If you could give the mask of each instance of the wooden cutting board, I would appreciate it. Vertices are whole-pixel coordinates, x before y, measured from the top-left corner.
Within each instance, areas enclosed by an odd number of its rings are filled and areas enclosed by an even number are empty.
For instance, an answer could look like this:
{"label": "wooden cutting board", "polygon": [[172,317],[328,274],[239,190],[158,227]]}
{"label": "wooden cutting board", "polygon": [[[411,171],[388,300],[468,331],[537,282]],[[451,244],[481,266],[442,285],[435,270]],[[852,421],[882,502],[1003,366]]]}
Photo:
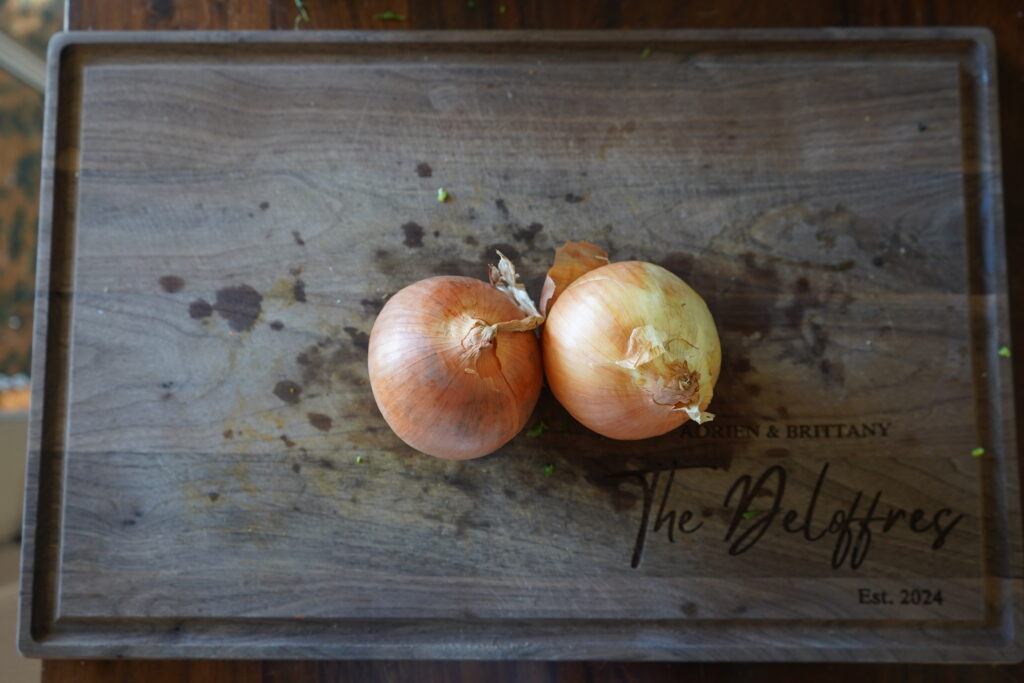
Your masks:
{"label": "wooden cutting board", "polygon": [[[1009,361],[997,352],[1008,340],[993,42],[987,30],[621,32],[617,33],[96,33],[63,35],[52,44],[41,228],[21,635],[21,649],[34,656],[886,660],[988,661],[1020,659],[1021,529]],[[526,432],[490,457],[460,464],[418,455],[393,436],[374,405],[366,374],[367,335],[389,294],[436,273],[481,277],[499,249],[516,262],[535,297],[557,244],[583,238],[607,247],[613,260],[642,259],[665,265],[703,293],[719,324],[724,358],[710,425],[633,443],[603,439],[577,424],[546,391]]]}

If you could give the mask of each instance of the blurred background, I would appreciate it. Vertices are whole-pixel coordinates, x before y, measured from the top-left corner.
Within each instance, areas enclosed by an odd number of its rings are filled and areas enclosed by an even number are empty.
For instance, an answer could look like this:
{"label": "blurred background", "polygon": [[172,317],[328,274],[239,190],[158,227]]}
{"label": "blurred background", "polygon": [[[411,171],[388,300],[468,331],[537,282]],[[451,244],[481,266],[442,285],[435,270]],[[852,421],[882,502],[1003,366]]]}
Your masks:
{"label": "blurred background", "polygon": [[51,35],[61,29],[61,4],[55,0],[0,0],[0,679],[6,683],[40,680],[39,661],[22,659],[15,649],[20,528],[27,414],[29,399],[28,381],[32,327],[44,82],[46,45]]}

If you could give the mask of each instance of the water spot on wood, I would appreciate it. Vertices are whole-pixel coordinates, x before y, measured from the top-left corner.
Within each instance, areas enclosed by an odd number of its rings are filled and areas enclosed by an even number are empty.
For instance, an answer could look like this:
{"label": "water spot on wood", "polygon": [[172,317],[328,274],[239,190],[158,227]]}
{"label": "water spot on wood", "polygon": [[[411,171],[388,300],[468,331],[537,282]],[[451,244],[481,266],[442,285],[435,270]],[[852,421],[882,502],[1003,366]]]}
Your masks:
{"label": "water spot on wood", "polygon": [[413,220],[402,225],[401,228],[404,234],[403,244],[410,248],[419,248],[423,246],[424,228]]}
{"label": "water spot on wood", "polygon": [[369,340],[369,335],[366,333],[354,327],[347,326],[343,328],[349,337],[353,345],[365,351],[368,350]]}
{"label": "water spot on wood", "polygon": [[251,329],[255,323],[261,312],[261,304],[263,297],[252,287],[246,284],[219,289],[216,294],[216,300],[212,308],[223,318],[227,321],[232,330],[239,332]]}
{"label": "water spot on wood", "polygon": [[301,246],[305,246],[305,242],[298,230],[292,230],[292,235],[294,240],[297,245]]}
{"label": "water spot on wood", "polygon": [[217,492],[209,492],[207,495],[210,501],[212,502],[216,502],[220,498],[220,494]]}
{"label": "water spot on wood", "polygon": [[462,240],[466,245],[473,246],[478,246],[479,242],[476,237],[471,235],[466,237]]}
{"label": "water spot on wood", "polygon": [[225,429],[222,434],[224,439],[229,440],[233,438],[234,437],[234,433],[233,429],[228,428],[230,429]]}
{"label": "water spot on wood", "polygon": [[497,198],[495,201],[495,205],[497,209],[502,215],[505,219],[509,217],[510,213],[505,200],[501,198]]}
{"label": "water spot on wood", "polygon": [[840,361],[832,361],[827,358],[822,358],[819,364],[819,368],[823,376],[828,380],[836,384],[841,385],[845,383],[845,367]]}
{"label": "water spot on wood", "polygon": [[524,228],[520,226],[513,234],[513,238],[517,241],[526,243],[530,247],[534,246],[535,237],[543,230],[544,226],[540,222],[535,222]]}
{"label": "water spot on wood", "polygon": [[294,473],[300,473],[301,471],[301,465],[298,463],[293,463],[291,467],[291,468]]}
{"label": "water spot on wood", "polygon": [[298,384],[289,380],[282,380],[277,383],[273,390],[274,395],[284,402],[293,405],[299,403],[301,397],[302,387]]}
{"label": "water spot on wood", "polygon": [[292,290],[293,297],[296,302],[304,303],[307,302],[306,289],[305,291],[306,283],[301,279],[296,279],[293,285]]}
{"label": "water spot on wood", "polygon": [[428,163],[424,162],[420,162],[416,167],[416,171],[417,175],[421,178],[427,178],[432,177],[432,167]]}
{"label": "water spot on wood", "polygon": [[366,313],[370,313],[374,314],[379,313],[382,309],[385,302],[384,298],[366,298],[361,299],[360,303]]}
{"label": "water spot on wood", "polygon": [[268,201],[263,201],[259,204],[259,208],[261,211],[265,211],[269,209],[270,205]]}
{"label": "water spot on wood", "polygon": [[174,293],[181,291],[184,287],[185,283],[184,279],[175,275],[163,275],[158,281],[160,286],[165,292]]}
{"label": "water spot on wood", "polygon": [[308,413],[307,418],[312,426],[321,431],[326,432],[331,429],[333,422],[329,416],[321,413]]}
{"label": "water spot on wood", "polygon": [[566,202],[575,204],[584,201],[585,197],[581,195],[570,192],[565,194],[564,199]]}
{"label": "water spot on wood", "polygon": [[273,330],[278,331],[283,330],[284,326],[283,322],[279,320],[274,320],[269,325]]}

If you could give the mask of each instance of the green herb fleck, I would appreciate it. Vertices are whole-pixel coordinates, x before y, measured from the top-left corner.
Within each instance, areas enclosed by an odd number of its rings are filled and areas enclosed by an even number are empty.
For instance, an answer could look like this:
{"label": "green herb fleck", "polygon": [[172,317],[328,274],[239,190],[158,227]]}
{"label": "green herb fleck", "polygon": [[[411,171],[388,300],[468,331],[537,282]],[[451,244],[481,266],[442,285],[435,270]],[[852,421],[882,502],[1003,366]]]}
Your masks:
{"label": "green herb fleck", "polygon": [[928,126],[924,123],[918,122],[917,127],[918,132],[924,132],[928,130]]}
{"label": "green herb fleck", "polygon": [[1000,357],[1007,358],[1011,357],[1011,353],[1010,349],[1006,346],[1001,346],[997,352]]}
{"label": "green herb fleck", "polygon": [[545,422],[542,420],[537,423],[537,424],[530,428],[526,430],[527,436],[532,437],[538,437],[548,430],[548,427]]}
{"label": "green herb fleck", "polygon": [[975,447],[971,452],[971,457],[980,457],[985,454],[985,449],[982,447]]}
{"label": "green herb fleck", "polygon": [[548,464],[543,467],[543,472],[545,476],[551,476],[554,471],[554,464]]}
{"label": "green herb fleck", "polygon": [[293,28],[298,31],[301,22],[310,22],[310,18],[304,2],[303,0],[294,0],[294,3],[299,13],[296,15]]}
{"label": "green herb fleck", "polygon": [[474,0],[470,0],[466,3],[467,7],[467,8],[472,9],[476,8],[477,4]]}
{"label": "green herb fleck", "polygon": [[380,21],[405,21],[407,16],[393,11],[386,11],[373,15],[373,19]]}
{"label": "green herb fleck", "polygon": [[645,58],[644,59],[648,58],[651,54],[651,49],[648,47],[646,47],[642,50],[641,54],[641,58]]}
{"label": "green herb fleck", "polygon": [[504,5],[500,5],[498,9],[500,14],[505,14],[507,10],[506,6]]}
{"label": "green herb fleck", "polygon": [[357,464],[361,464],[363,461],[363,457],[361,456],[356,456],[355,459],[355,463]]}
{"label": "green herb fleck", "polygon": [[762,510],[748,510],[742,513],[742,517],[745,519],[752,519],[762,514]]}
{"label": "green herb fleck", "polygon": [[437,201],[443,203],[448,201],[450,197],[449,193],[443,188],[438,188],[437,193]]}

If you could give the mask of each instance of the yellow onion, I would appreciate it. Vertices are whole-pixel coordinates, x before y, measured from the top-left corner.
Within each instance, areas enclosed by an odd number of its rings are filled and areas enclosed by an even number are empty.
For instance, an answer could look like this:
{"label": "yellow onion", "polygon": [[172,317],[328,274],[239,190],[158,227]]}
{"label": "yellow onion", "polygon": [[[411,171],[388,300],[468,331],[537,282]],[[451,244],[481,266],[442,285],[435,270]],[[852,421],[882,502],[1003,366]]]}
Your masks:
{"label": "yellow onion", "polygon": [[617,439],[641,439],[663,434],[691,419],[699,423],[713,419],[708,409],[719,373],[721,358],[719,340],[714,321],[703,299],[679,277],[655,264],[634,261],[605,264],[578,277],[547,303],[547,319],[543,333],[544,365],[548,384],[559,402],[582,424],[601,435]]}
{"label": "yellow onion", "polygon": [[469,277],[444,276],[429,278],[406,287],[389,299],[374,324],[370,335],[368,366],[373,397],[388,424],[404,442],[423,453],[447,459],[471,459],[493,452],[514,437],[525,425],[537,401],[542,382],[542,365],[537,335],[532,331],[543,319],[523,311],[513,299],[525,294],[503,256],[502,262],[513,282],[503,281],[492,266],[492,285]]}

